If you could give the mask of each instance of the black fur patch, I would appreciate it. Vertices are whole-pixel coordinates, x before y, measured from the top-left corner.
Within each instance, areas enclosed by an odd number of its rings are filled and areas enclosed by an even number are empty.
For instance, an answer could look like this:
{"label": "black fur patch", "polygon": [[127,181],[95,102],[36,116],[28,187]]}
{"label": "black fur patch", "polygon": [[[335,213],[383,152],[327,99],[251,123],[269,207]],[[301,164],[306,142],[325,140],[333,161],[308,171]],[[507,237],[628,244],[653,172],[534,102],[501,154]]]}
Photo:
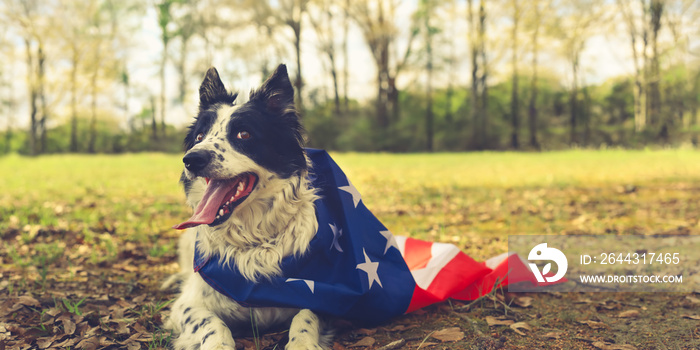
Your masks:
{"label": "black fur patch", "polygon": [[215,334],[215,331],[211,330],[213,331],[211,331],[205,335],[203,337],[201,341],[201,344],[204,344],[208,338],[209,336],[210,338],[210,336]]}
{"label": "black fur patch", "polygon": [[185,193],[187,193],[191,190],[193,182],[193,181],[186,177],[184,169],[180,177],[180,182],[183,186]]}
{"label": "black fur patch", "polygon": [[208,318],[203,319],[198,326],[200,327],[204,327],[206,325],[211,321],[211,317],[206,317]]}
{"label": "black fur patch", "polygon": [[200,111],[200,112],[193,122],[189,127],[188,132],[184,140],[185,150],[189,150],[195,145],[196,141],[196,136],[200,133],[206,134],[210,129],[217,117],[216,112],[210,110]]}
{"label": "black fur patch", "polygon": [[[294,91],[286,71],[286,66],[280,65],[277,69],[263,84],[259,89],[251,93],[250,100],[234,111],[227,128],[228,140],[234,149],[250,158],[258,164],[275,173],[283,178],[287,178],[298,172],[307,168],[306,159],[304,155],[304,145],[303,130],[294,106]],[[238,139],[237,134],[243,131],[250,133],[250,139]]]}

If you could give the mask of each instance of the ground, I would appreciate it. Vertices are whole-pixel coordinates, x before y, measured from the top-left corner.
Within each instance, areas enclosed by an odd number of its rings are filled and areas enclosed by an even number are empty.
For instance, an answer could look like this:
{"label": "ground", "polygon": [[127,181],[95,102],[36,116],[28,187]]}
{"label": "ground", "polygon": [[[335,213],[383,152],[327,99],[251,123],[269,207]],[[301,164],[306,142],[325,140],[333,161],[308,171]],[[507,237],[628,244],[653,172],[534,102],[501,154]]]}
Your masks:
{"label": "ground", "polygon": [[[0,234],[0,349],[101,348],[167,348],[171,335],[161,327],[174,294],[157,290],[161,280],[177,269],[175,248],[178,232],[169,228],[190,216],[177,182],[181,168],[180,156],[156,154],[114,156],[47,156],[30,159],[14,156],[0,158]],[[690,150],[633,151],[606,150],[541,153],[490,153],[425,155],[333,154],[363,196],[364,202],[394,234],[456,244],[478,261],[506,252],[508,234],[646,234],[699,235],[700,154]],[[700,294],[688,293],[494,293],[474,302],[446,302],[406,315],[378,328],[366,329],[339,322],[335,349],[700,349]],[[282,349],[287,335],[282,332],[236,341],[244,349]]]}

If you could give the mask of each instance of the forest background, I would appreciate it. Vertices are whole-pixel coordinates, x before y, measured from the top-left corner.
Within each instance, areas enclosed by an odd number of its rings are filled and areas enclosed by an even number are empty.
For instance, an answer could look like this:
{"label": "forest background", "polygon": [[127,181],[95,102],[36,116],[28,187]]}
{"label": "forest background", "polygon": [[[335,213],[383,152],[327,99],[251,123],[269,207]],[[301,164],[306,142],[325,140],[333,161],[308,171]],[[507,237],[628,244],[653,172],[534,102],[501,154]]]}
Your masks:
{"label": "forest background", "polygon": [[486,150],[546,150],[572,148],[679,146],[697,145],[700,96],[700,3],[689,0],[537,0],[442,0],[359,0],[165,0],[156,2],[100,0],[4,0],[0,2],[0,22],[5,30],[0,35],[0,153],[42,154],[49,153],[113,153],[151,151],[180,152],[184,130],[197,111],[197,87],[209,65],[217,66],[227,87],[243,91],[260,83],[279,63],[287,63],[291,73],[310,146],[332,150],[410,152]]}

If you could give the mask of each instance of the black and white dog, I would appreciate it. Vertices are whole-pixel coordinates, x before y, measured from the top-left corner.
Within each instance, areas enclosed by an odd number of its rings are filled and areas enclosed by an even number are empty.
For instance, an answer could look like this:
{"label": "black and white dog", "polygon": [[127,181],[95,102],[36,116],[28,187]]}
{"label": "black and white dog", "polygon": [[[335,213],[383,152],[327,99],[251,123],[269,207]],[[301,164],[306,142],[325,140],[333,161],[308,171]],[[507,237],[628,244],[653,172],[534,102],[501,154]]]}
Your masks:
{"label": "black and white dog", "polygon": [[294,104],[294,92],[284,65],[280,65],[268,79],[243,102],[237,101],[238,95],[227,92],[215,68],[209,68],[200,89],[199,112],[185,139],[186,151],[181,181],[187,196],[187,202],[194,210],[193,217],[175,228],[187,229],[179,241],[179,258],[181,272],[167,280],[162,287],[166,288],[182,280],[181,293],[172,306],[171,316],[166,324],[176,338],[173,343],[176,349],[235,349],[233,335],[250,332],[252,318],[260,331],[290,325],[287,349],[320,349],[329,347],[332,337],[323,328],[319,317],[309,310],[278,308],[247,308],[218,292],[193,271],[194,244],[205,255],[218,256],[223,264],[234,265],[247,280],[257,281],[279,275],[281,259],[293,255],[303,255],[318,229],[314,204],[318,197],[307,179],[309,164],[304,148],[303,132]]}

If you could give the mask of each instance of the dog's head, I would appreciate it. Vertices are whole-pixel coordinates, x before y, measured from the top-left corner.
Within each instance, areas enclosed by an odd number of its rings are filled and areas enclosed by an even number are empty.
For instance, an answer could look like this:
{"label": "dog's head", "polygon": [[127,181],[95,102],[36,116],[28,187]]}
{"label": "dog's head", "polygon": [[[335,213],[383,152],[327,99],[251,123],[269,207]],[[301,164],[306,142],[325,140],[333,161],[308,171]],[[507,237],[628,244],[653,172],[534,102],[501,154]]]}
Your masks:
{"label": "dog's head", "polygon": [[[217,226],[227,221],[237,209],[256,197],[262,188],[269,187],[270,183],[303,174],[307,169],[307,162],[304,151],[303,131],[294,104],[294,93],[285,65],[280,65],[258,89],[251,92],[248,101],[238,104],[236,100],[238,96],[227,91],[214,67],[208,70],[199,90],[200,94],[199,112],[185,139],[186,154],[183,159],[185,168],[182,178],[190,203],[194,209],[194,215],[187,221],[174,227],[182,229],[203,224]],[[194,190],[195,184],[204,190]]]}

